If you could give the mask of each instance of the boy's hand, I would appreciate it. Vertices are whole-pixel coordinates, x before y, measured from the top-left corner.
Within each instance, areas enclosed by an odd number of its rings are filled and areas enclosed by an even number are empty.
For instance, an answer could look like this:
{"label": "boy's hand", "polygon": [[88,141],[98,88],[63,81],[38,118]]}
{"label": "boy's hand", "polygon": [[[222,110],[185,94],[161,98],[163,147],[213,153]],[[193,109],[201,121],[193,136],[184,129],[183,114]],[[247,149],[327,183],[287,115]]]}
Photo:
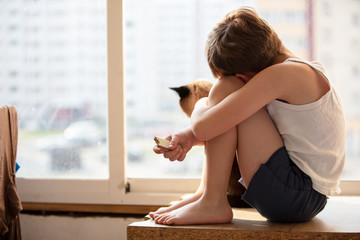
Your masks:
{"label": "boy's hand", "polygon": [[192,133],[190,129],[186,130],[166,137],[166,139],[170,141],[170,143],[167,150],[158,146],[158,145],[154,146],[153,151],[158,154],[163,154],[165,158],[167,158],[171,161],[183,161],[185,158],[188,151],[192,148],[193,144],[193,137]]}

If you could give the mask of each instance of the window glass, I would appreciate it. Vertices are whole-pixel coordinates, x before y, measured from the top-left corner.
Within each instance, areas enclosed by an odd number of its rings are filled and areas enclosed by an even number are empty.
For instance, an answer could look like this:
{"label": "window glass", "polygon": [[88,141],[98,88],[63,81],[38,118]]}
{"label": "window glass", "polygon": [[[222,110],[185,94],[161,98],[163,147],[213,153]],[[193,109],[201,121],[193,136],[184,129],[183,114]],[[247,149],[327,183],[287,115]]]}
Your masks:
{"label": "window glass", "polygon": [[[320,1],[313,1],[314,6],[313,29],[313,38],[312,36],[314,58],[320,60],[325,66],[336,87],[341,95],[346,117],[347,137],[347,151],[346,162],[343,174],[343,180],[360,180],[360,174],[360,100],[359,96],[360,92],[360,84],[358,70],[360,66],[360,33],[359,22],[355,19],[359,19],[360,13],[360,2],[348,0],[344,1],[335,1],[324,0]],[[321,32],[322,29],[327,31]]]}
{"label": "window glass", "polygon": [[317,1],[301,0],[261,0],[245,1],[231,0],[227,1],[217,0],[156,0],[152,1],[140,0],[124,0],[125,42],[125,66],[127,126],[127,177],[199,177],[202,169],[203,150],[199,147],[191,151],[183,162],[170,162],[152,152],[154,135],[163,137],[189,126],[189,120],[180,108],[177,94],[168,88],[181,86],[203,77],[215,82],[206,63],[204,47],[207,35],[213,26],[231,10],[244,5],[254,7],[275,29],[286,46],[297,56],[309,60],[319,60],[325,67],[343,99],[347,122],[347,159],[343,179],[348,180],[360,179],[360,107],[360,94],[359,71],[360,55],[353,52],[359,52],[360,40],[359,16],[360,2],[351,0],[339,1],[321,0]]}
{"label": "window glass", "polygon": [[189,125],[189,120],[180,108],[178,94],[168,87],[179,87],[200,78],[213,79],[207,64],[204,53],[206,36],[216,22],[222,18],[225,14],[239,5],[239,1],[220,1],[216,0],[206,1],[195,1],[191,0],[177,1],[172,0],[168,1],[157,0],[153,1],[139,0],[128,0],[124,2],[125,34],[125,67],[127,127],[127,152],[128,156],[127,177],[199,177],[202,169],[203,149],[195,146],[189,153],[185,161],[181,162],[170,162],[153,153],[152,149],[154,145],[153,136],[165,137],[169,134],[185,128]]}
{"label": "window glass", "polygon": [[107,140],[106,132],[107,110],[107,70],[106,37],[106,0],[92,0],[80,1],[66,0],[62,1],[52,0],[48,1],[40,0],[23,1],[19,0],[5,0],[0,2],[0,105],[14,105],[18,110],[19,139],[17,160],[21,167],[18,173],[18,177],[38,178],[108,178]]}

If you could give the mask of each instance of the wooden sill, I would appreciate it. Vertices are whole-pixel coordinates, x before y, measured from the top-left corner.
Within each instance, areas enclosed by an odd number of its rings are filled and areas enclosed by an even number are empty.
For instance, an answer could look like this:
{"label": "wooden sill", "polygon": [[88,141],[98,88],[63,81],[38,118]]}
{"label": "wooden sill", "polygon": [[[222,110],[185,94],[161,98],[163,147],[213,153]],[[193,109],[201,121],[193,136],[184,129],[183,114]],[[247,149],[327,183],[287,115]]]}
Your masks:
{"label": "wooden sill", "polygon": [[183,226],[169,226],[157,224],[152,220],[131,223],[127,228],[127,239],[131,240],[150,239],[154,240],[161,239],[171,240],[190,239],[247,239],[252,240],[257,239],[280,240],[286,239],[327,240],[347,240],[352,239],[360,240],[360,197],[331,197],[325,209],[317,216],[310,221],[303,223],[277,223],[268,221],[258,213],[255,209],[249,208],[243,208],[233,209],[234,215],[233,222],[226,224],[193,225]]}
{"label": "wooden sill", "polygon": [[26,211],[44,211],[67,212],[76,212],[99,213],[105,213],[128,214],[147,214],[151,211],[155,211],[162,206],[134,205],[119,205],[97,204],[73,204],[51,203],[40,203],[26,202],[22,202],[23,210]]}

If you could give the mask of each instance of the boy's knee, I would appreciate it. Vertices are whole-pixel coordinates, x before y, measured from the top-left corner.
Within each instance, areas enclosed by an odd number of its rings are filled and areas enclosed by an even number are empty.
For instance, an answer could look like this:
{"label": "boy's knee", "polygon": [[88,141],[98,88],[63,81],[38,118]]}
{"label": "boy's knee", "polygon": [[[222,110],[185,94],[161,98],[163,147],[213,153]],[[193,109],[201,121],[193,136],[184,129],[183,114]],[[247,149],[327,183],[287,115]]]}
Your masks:
{"label": "boy's knee", "polygon": [[211,90],[209,94],[209,105],[215,105],[220,102],[229,95],[239,89],[245,84],[241,79],[234,76],[227,76],[219,79],[214,85],[211,89]]}

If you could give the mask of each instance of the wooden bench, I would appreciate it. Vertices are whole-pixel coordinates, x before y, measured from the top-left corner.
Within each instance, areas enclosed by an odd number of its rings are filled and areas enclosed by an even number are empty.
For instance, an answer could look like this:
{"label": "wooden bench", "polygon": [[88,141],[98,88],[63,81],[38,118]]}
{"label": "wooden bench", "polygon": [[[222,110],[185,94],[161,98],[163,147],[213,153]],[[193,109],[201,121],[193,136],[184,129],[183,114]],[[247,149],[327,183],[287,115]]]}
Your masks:
{"label": "wooden bench", "polygon": [[268,239],[276,240],[283,239],[334,239],[338,240],[347,239],[345,240],[354,239],[360,240],[360,197],[331,197],[328,201],[327,205],[323,211],[311,221],[303,223],[279,223],[269,222],[258,213],[255,209],[249,208],[239,208],[233,209],[234,214],[234,218],[232,222],[227,224],[200,225],[180,226],[166,226],[157,224],[152,220],[148,220],[139,222],[135,222],[127,226],[127,239],[131,240],[140,239],[167,239],[165,240],[179,239]]}

